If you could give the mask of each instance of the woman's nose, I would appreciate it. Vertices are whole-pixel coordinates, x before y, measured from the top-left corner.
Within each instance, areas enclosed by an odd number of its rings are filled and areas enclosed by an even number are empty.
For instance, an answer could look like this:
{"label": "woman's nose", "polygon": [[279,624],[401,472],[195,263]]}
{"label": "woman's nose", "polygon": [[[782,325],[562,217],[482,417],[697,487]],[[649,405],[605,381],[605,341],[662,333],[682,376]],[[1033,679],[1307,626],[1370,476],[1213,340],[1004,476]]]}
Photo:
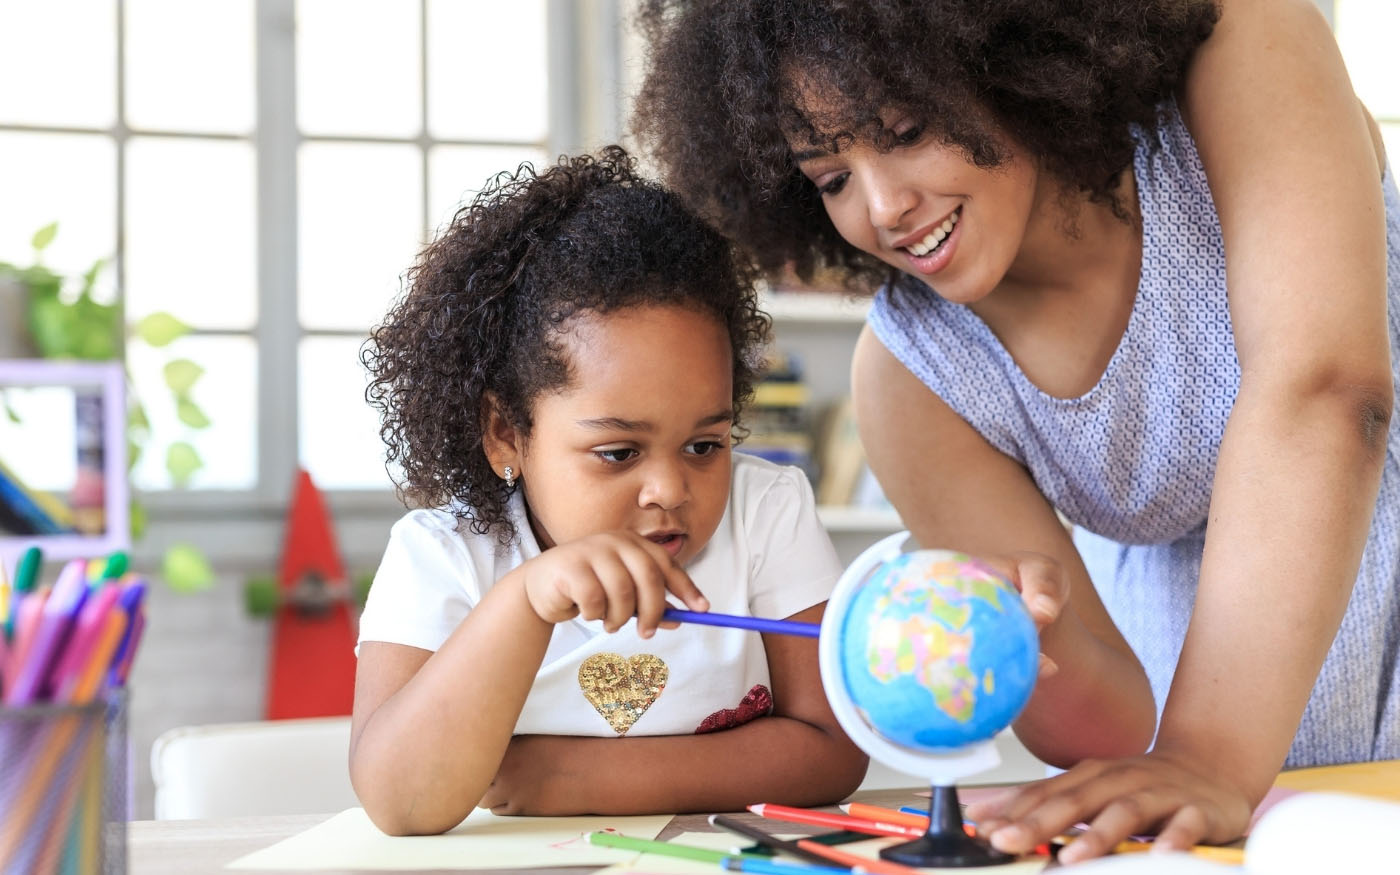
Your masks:
{"label": "woman's nose", "polygon": [[917,202],[917,195],[913,188],[900,179],[890,174],[873,171],[868,175],[867,188],[867,203],[871,223],[874,227],[884,230],[894,230],[899,228],[905,216],[913,210]]}

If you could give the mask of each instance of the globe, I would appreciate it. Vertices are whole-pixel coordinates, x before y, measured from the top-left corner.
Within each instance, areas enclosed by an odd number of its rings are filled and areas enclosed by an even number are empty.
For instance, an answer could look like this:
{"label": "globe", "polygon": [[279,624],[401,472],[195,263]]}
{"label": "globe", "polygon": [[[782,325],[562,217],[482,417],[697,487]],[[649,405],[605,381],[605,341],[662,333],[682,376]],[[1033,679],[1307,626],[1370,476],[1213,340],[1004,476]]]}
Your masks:
{"label": "globe", "polygon": [[869,548],[842,574],[829,601],[819,635],[820,672],[831,706],[846,733],[873,758],[893,768],[928,779],[933,786],[928,833],[921,840],[882,850],[882,856],[916,866],[977,866],[1004,862],[1010,858],[964,833],[954,785],[959,778],[994,767],[1000,761],[992,738],[1016,718],[1031,697],[1039,662],[1039,635],[1015,585],[992,569],[967,555],[943,550],[905,550],[909,533],[898,533]]}

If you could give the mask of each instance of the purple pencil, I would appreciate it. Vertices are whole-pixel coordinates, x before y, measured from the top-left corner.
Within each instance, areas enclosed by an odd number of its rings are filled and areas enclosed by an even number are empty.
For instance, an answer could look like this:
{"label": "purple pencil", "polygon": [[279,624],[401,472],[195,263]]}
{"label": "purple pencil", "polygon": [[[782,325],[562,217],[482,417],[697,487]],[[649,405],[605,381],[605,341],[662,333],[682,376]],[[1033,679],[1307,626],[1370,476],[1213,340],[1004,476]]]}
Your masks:
{"label": "purple pencil", "polygon": [[819,637],[820,624],[785,620],[764,619],[746,616],[704,612],[696,612],[671,608],[666,608],[661,619],[666,620],[714,626],[736,628],[759,632],[815,638]]}

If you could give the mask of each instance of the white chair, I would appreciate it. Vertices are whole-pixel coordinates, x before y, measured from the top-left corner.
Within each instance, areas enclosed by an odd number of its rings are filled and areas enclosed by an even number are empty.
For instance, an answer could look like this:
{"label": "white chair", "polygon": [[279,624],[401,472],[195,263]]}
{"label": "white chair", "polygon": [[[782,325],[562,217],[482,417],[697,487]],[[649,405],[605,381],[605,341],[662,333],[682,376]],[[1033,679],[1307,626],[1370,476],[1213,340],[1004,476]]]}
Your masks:
{"label": "white chair", "polygon": [[178,727],[161,734],[152,745],[151,766],[154,783],[154,814],[157,819],[197,819],[256,815],[329,813],[359,806],[347,775],[350,723],[348,716]]}

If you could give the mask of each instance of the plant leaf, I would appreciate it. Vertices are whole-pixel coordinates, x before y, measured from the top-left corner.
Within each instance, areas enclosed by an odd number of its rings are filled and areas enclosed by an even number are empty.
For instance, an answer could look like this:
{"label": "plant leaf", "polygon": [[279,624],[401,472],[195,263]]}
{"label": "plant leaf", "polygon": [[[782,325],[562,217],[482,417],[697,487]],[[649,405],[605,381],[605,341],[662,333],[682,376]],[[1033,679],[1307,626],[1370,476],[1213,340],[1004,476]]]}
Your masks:
{"label": "plant leaf", "polygon": [[59,222],[55,221],[43,227],[36,231],[31,240],[31,244],[36,252],[42,251],[51,243],[56,236]]}
{"label": "plant leaf", "polygon": [[214,574],[205,556],[198,548],[186,543],[172,545],[166,552],[163,561],[163,574],[168,585],[177,592],[186,594],[207,590],[213,586]]}
{"label": "plant leaf", "polygon": [[193,428],[202,429],[209,427],[211,421],[195,402],[185,397],[177,399],[177,415],[180,421]]}
{"label": "plant leaf", "polygon": [[191,332],[189,326],[167,312],[157,312],[143,318],[134,326],[135,334],[152,347],[162,347]]}
{"label": "plant leaf", "polygon": [[201,366],[186,358],[169,360],[163,367],[163,373],[166,384],[177,397],[185,396],[205,371]]}
{"label": "plant leaf", "polygon": [[132,540],[140,540],[144,535],[147,527],[148,517],[144,506],[133,498],[129,503],[129,521],[130,533]]}
{"label": "plant leaf", "polygon": [[194,473],[203,467],[204,463],[193,446],[187,442],[179,441],[173,443],[168,447],[166,455],[166,467],[175,485],[181,488],[187,486]]}

